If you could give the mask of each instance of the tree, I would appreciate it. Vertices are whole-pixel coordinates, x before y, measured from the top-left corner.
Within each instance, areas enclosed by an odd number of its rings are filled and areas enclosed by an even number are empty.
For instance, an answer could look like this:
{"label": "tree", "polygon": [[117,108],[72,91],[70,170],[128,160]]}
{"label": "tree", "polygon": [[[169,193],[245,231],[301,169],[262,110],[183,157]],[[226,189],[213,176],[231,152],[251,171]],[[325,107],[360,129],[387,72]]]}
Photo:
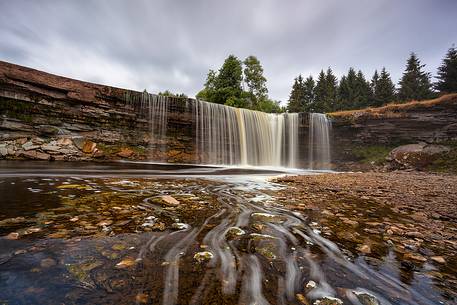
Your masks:
{"label": "tree", "polygon": [[163,91],[165,92],[159,92],[158,95],[163,96],[170,97],[187,98],[187,95],[183,93],[177,94],[174,93],[168,90]]}
{"label": "tree", "polygon": [[322,69],[319,74],[315,89],[314,91],[315,93],[314,112],[329,112],[334,111],[337,107],[336,98],[337,100],[337,79],[332,70],[328,67],[326,74]]}
{"label": "tree", "polygon": [[357,108],[363,108],[369,106],[369,102],[372,98],[372,92],[370,84],[366,79],[361,70],[360,69],[357,73],[356,78],[356,85],[355,89],[356,97],[354,101],[354,107]]}
{"label": "tree", "polygon": [[422,70],[425,66],[420,63],[420,61],[415,53],[411,53],[406,65],[405,71],[399,83],[399,98],[404,101],[415,100],[421,100],[429,98],[433,95],[432,94],[430,79],[430,74]]}
{"label": "tree", "polygon": [[315,91],[315,82],[312,76],[311,75],[305,79],[303,86],[304,92],[304,96],[303,103],[304,101],[303,110],[301,111],[308,112],[314,112],[315,94],[314,89]]}
{"label": "tree", "polygon": [[357,74],[354,68],[350,67],[348,71],[347,76],[342,76],[338,88],[338,102],[339,100],[338,106],[336,110],[340,110],[353,109],[357,106],[355,104],[357,97],[357,82],[358,84]]}
{"label": "tree", "polygon": [[443,59],[441,66],[438,68],[438,72],[436,77],[438,80],[435,84],[435,89],[443,93],[448,93],[457,92],[457,49],[453,45],[448,51],[446,55]]}
{"label": "tree", "polygon": [[372,82],[373,94],[373,99],[372,106],[381,106],[386,104],[395,100],[395,86],[392,81],[390,75],[386,70],[384,66],[380,75],[375,83],[373,81],[377,75],[377,71],[375,71],[375,76],[374,74]]}
{"label": "tree", "polygon": [[244,61],[244,80],[251,96],[251,108],[256,108],[257,104],[261,101],[267,99],[268,95],[268,90],[266,86],[266,79],[263,75],[263,69],[261,65],[259,60],[254,56],[248,56]]}
{"label": "tree", "polygon": [[290,94],[288,103],[287,108],[289,112],[303,112],[304,110],[305,96],[305,89],[303,79],[304,78],[300,75],[294,79],[294,83]]}

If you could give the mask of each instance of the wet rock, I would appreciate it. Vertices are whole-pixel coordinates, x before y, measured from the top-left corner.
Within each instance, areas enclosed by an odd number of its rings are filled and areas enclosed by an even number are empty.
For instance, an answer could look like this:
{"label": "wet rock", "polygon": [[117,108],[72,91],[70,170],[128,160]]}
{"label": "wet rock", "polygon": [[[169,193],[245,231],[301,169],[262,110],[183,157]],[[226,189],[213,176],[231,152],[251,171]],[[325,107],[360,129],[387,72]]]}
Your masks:
{"label": "wet rock", "polygon": [[173,223],[172,226],[173,229],[180,230],[188,229],[189,227],[189,225],[184,223]]}
{"label": "wet rock", "polygon": [[165,204],[171,206],[177,206],[179,205],[179,201],[173,197],[168,195],[162,195],[164,196],[160,196],[160,197]]}
{"label": "wet rock", "polygon": [[136,263],[136,262],[133,258],[129,257],[124,259],[118,263],[117,263],[115,267],[119,269],[123,269],[131,267],[135,265]]}
{"label": "wet rock", "polygon": [[116,251],[121,251],[125,249],[126,247],[126,245],[122,244],[114,244],[111,248]]}
{"label": "wet rock", "polygon": [[36,149],[40,148],[40,146],[38,145],[34,145],[33,142],[29,141],[30,142],[27,142],[22,145],[22,149],[25,151],[35,150]]}
{"label": "wet rock", "polygon": [[305,296],[302,294],[296,294],[296,297],[298,301],[302,304],[307,305],[309,305],[309,303]]}
{"label": "wet rock", "polygon": [[31,150],[29,151],[24,151],[20,152],[20,156],[26,157],[26,158],[38,160],[48,160],[50,159],[50,155],[46,153],[43,153],[35,150]]}
{"label": "wet rock", "polygon": [[144,293],[140,293],[135,296],[135,301],[138,303],[143,304],[147,304],[149,299],[149,295]]}
{"label": "wet rock", "polygon": [[72,140],[69,138],[60,138],[56,140],[56,143],[61,146],[68,146],[73,144]]}
{"label": "wet rock", "polygon": [[442,264],[445,264],[446,262],[446,261],[443,256],[432,256],[430,259],[435,262]]}
{"label": "wet rock", "polygon": [[19,233],[15,232],[11,232],[13,233],[9,233],[5,238],[11,240],[17,240],[19,237]]}
{"label": "wet rock", "polygon": [[46,259],[42,259],[40,263],[41,268],[49,268],[56,265],[57,264],[55,260],[51,258],[44,258]]}
{"label": "wet rock", "polygon": [[311,280],[305,285],[305,289],[308,290],[310,290],[315,288],[317,287],[317,283],[315,281]]}
{"label": "wet rock", "polygon": [[343,301],[339,299],[334,297],[327,296],[322,298],[321,298],[315,301],[314,301],[313,305],[342,305],[343,303]]}
{"label": "wet rock", "polygon": [[284,217],[277,215],[270,214],[266,213],[252,213],[251,216],[254,221],[270,222],[275,223],[281,223],[285,221]]}
{"label": "wet rock", "polygon": [[98,221],[97,226],[102,227],[109,226],[114,222],[111,220],[103,220],[99,222]]}
{"label": "wet rock", "polygon": [[409,260],[414,260],[420,262],[426,262],[427,260],[426,258],[421,255],[417,253],[411,253],[409,252],[404,254],[403,258]]}
{"label": "wet rock", "polygon": [[374,296],[366,292],[353,291],[359,302],[363,305],[381,305],[380,301]]}
{"label": "wet rock", "polygon": [[60,130],[61,129],[55,126],[49,125],[40,125],[35,127],[37,130],[38,128],[39,133],[43,135],[43,136],[50,135],[55,135],[59,134]]}
{"label": "wet rock", "polygon": [[200,263],[205,262],[211,260],[214,256],[211,252],[207,251],[201,251],[203,252],[199,252],[194,255],[194,259],[198,262]]}
{"label": "wet rock", "polygon": [[226,235],[227,237],[227,238],[231,239],[244,235],[246,232],[240,228],[238,227],[230,227],[227,231]]}
{"label": "wet rock", "polygon": [[371,252],[371,247],[369,245],[365,244],[363,245],[361,245],[357,247],[357,250],[362,253],[365,254],[370,254]]}

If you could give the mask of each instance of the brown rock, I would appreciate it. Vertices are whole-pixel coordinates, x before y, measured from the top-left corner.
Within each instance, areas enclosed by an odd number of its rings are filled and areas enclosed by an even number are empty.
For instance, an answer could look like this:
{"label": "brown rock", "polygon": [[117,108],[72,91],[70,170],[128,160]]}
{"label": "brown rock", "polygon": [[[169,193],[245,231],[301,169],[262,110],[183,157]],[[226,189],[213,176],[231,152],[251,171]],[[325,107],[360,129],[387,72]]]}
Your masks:
{"label": "brown rock", "polygon": [[127,158],[131,157],[134,153],[134,151],[132,149],[128,148],[122,148],[120,152],[117,153],[118,156],[123,158]]}
{"label": "brown rock", "polygon": [[446,262],[444,258],[445,257],[439,256],[432,256],[431,259],[433,261],[441,264],[445,264]]}
{"label": "brown rock", "polygon": [[174,198],[174,197],[168,195],[164,195],[160,197],[166,204],[171,206],[175,206],[179,205],[179,201]]}
{"label": "brown rock", "polygon": [[365,244],[363,245],[362,245],[358,247],[357,246],[357,250],[364,254],[370,254],[371,252],[371,247],[369,245]]}
{"label": "brown rock", "polygon": [[83,145],[82,150],[84,153],[88,154],[93,153],[96,147],[96,143],[95,143],[91,141],[87,140]]}
{"label": "brown rock", "polygon": [[21,154],[22,156],[30,159],[41,160],[48,160],[50,159],[50,155],[46,153],[38,152],[40,151],[31,150],[29,151],[22,151]]}

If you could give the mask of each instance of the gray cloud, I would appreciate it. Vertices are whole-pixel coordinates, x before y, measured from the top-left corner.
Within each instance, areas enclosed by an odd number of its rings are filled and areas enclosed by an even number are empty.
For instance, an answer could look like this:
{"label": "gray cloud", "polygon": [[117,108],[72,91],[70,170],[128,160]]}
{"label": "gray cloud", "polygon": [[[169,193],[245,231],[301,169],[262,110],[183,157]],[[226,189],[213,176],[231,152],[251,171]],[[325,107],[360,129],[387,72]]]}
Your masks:
{"label": "gray cloud", "polygon": [[150,1],[144,0],[42,1],[16,0],[0,2],[0,59],[70,77],[122,87],[153,92],[167,89],[194,95],[202,88],[208,69],[217,69],[229,53],[243,58],[252,54],[257,56],[263,63],[271,98],[287,100],[293,78],[300,73],[317,75],[320,69],[331,66],[338,76],[345,73],[350,66],[363,70],[369,78],[376,69],[386,66],[396,81],[400,77],[409,52],[415,51],[433,74],[447,49],[457,41],[457,0],[380,0],[376,1],[350,0],[305,1],[299,0],[280,1],[270,0],[205,1],[175,0]]}

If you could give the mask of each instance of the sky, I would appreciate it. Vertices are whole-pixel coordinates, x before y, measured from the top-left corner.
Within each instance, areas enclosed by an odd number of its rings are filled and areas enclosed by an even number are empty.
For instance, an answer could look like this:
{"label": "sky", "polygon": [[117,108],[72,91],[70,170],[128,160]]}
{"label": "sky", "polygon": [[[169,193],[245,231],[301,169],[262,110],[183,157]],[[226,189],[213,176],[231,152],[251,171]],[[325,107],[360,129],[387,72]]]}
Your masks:
{"label": "sky", "polygon": [[155,93],[166,90],[193,96],[202,88],[209,69],[218,70],[229,53],[242,59],[254,54],[263,65],[270,97],[276,100],[287,101],[294,78],[300,74],[317,76],[320,70],[331,67],[337,76],[345,74],[350,67],[362,70],[369,79],[375,70],[385,66],[395,82],[400,78],[410,52],[416,52],[427,70],[434,75],[446,52],[457,40],[457,0],[251,0],[83,0],[0,0],[0,60],[30,67],[59,75],[112,86]]}

